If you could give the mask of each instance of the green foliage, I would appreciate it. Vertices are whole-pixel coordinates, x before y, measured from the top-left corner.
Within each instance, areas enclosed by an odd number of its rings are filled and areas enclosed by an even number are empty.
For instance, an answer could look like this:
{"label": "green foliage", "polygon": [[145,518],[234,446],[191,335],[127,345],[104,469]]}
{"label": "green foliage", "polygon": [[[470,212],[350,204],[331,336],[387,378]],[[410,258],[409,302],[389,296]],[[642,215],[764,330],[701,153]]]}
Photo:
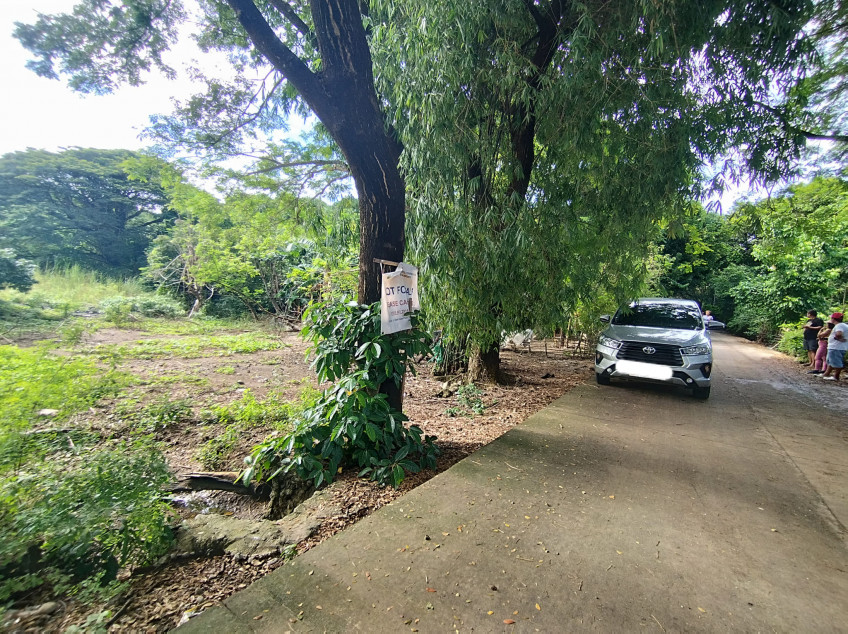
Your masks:
{"label": "green foliage", "polygon": [[35,283],[34,272],[35,274],[35,266],[32,262],[17,257],[13,249],[0,249],[0,289],[8,288],[12,288],[22,292],[30,290]]}
{"label": "green foliage", "polygon": [[62,325],[57,331],[61,342],[67,346],[75,346],[81,343],[88,330],[88,329],[84,323],[78,320],[70,320]]}
{"label": "green foliage", "polygon": [[128,298],[120,297],[105,299],[101,303],[101,307],[107,320],[113,323],[116,327],[121,328],[128,322],[132,311],[132,302]]}
{"label": "green foliage", "polygon": [[163,396],[148,404],[138,416],[138,428],[145,433],[157,432],[181,422],[189,420],[193,417],[192,404],[190,400],[185,398],[173,399],[167,396]]}
{"label": "green foliage", "polygon": [[794,354],[796,337],[792,328],[787,329],[783,324],[794,324],[812,308],[824,314],[827,308],[844,304],[848,290],[848,182],[835,178],[817,178],[809,183],[793,185],[780,194],[759,202],[739,204],[730,216],[719,216],[696,208],[682,224],[670,226],[658,260],[662,269],[657,281],[658,293],[695,299],[728,325],[731,330],[762,341],[775,342],[782,339],[781,349]]}
{"label": "green foliage", "polygon": [[136,274],[145,261],[145,253],[152,239],[174,219],[161,186],[130,180],[125,165],[141,155],[123,150],[72,149],[57,153],[31,149],[0,156],[0,247],[13,248],[17,254],[41,265],[75,263],[89,269],[125,275]]}
{"label": "green foliage", "polygon": [[74,413],[94,405],[101,397],[115,393],[124,380],[123,376],[113,371],[104,371],[89,360],[52,354],[48,349],[39,347],[23,349],[12,346],[0,346],[0,385],[5,386],[0,392],[0,411],[4,412],[0,420],[0,474],[32,457],[51,452],[57,447],[67,448],[67,439],[50,437],[46,443],[39,435],[26,435],[28,431],[47,420],[37,413],[42,410],[57,410],[51,419],[51,423],[65,420]]}
{"label": "green foliage", "polygon": [[807,322],[807,318],[805,317],[794,324],[783,324],[780,329],[780,336],[777,343],[777,349],[787,355],[796,357],[797,359],[806,361],[809,358],[803,346],[803,324]]}
{"label": "green foliage", "polygon": [[472,383],[460,387],[457,391],[457,400],[459,405],[469,410],[474,414],[482,414],[486,408],[481,398],[485,393]]}
{"label": "green foliage", "polygon": [[103,311],[106,319],[112,322],[119,328],[125,326],[132,313],[139,314],[146,317],[166,317],[175,318],[184,314],[181,306],[173,299],[159,295],[148,295],[132,297],[119,296],[106,298],[100,302],[100,307]]}
{"label": "green foliage", "polygon": [[101,397],[114,394],[125,381],[116,371],[105,371],[91,360],[54,354],[46,347],[21,349],[13,346],[0,346],[0,412],[0,529],[5,537],[0,543],[0,602],[21,591],[49,582],[57,592],[100,592],[114,580],[119,566],[145,564],[163,553],[170,539],[167,508],[160,500],[160,487],[169,477],[161,454],[144,444],[107,446],[97,434],[75,425],[71,416],[96,404]]}
{"label": "green foliage", "polygon": [[[167,234],[157,237],[149,254],[145,275],[157,286],[184,296],[193,306],[193,314],[205,307],[208,313],[233,315],[249,311],[254,317],[265,312],[297,319],[310,300],[349,285],[344,275],[351,267],[350,254],[355,246],[356,212],[346,199],[330,206],[322,201],[298,198],[284,191],[273,195],[230,190],[224,203],[185,182],[182,175],[173,168],[141,170],[138,177],[162,182],[179,214],[178,220]],[[242,189],[255,189],[247,182],[239,184]],[[241,305],[226,304],[235,298]]]}
{"label": "green foliage", "polygon": [[[43,15],[33,25],[17,24],[14,34],[37,57],[26,65],[40,76],[57,79],[60,72],[74,74],[69,84],[76,90],[98,94],[109,92],[116,87],[115,75],[134,85],[141,83],[143,74],[154,66],[166,75],[173,76],[173,71],[162,61],[162,53],[176,40],[176,24],[185,14],[181,4],[157,0],[129,3],[113,6],[94,0],[84,0],[77,4],[73,13],[55,16]],[[104,37],[110,40],[109,51],[99,51],[93,41]],[[57,49],[67,52],[60,60],[54,53]]]}
{"label": "green foliage", "polygon": [[28,463],[25,467],[5,476],[0,483],[0,525],[4,538],[0,544],[0,561],[8,562],[0,571],[0,600],[4,601],[23,587],[32,587],[47,582],[57,591],[90,589],[94,591],[114,581],[119,567],[148,564],[166,552],[172,538],[168,524],[170,516],[167,505],[161,501],[161,488],[170,478],[163,458],[158,452],[144,445],[120,445],[54,456],[50,461]]}
{"label": "green foliage", "polygon": [[318,391],[307,387],[302,390],[297,401],[293,402],[284,401],[276,394],[272,393],[264,400],[258,400],[250,390],[246,390],[241,399],[228,405],[217,405],[203,416],[208,423],[218,424],[224,427],[223,432],[205,443],[198,451],[197,458],[206,469],[219,469],[225,466],[247,431],[257,427],[268,427],[278,432],[287,432],[291,430],[296,420],[306,411],[315,405],[319,395]]}
{"label": "green foliage", "polygon": [[97,346],[93,352],[101,358],[108,358],[114,355],[124,358],[153,359],[174,357],[195,358],[213,354],[220,356],[282,349],[285,345],[277,338],[267,334],[247,332],[233,335],[228,334],[184,337],[177,339],[164,338],[144,339],[126,344],[113,344]]}
{"label": "green foliage", "polygon": [[149,294],[138,278],[116,279],[98,272],[84,269],[78,265],[66,267],[53,267],[35,272],[37,286],[28,293],[9,291],[2,292],[6,299],[34,307],[67,311],[89,310],[98,306],[101,301],[115,296],[139,297]]}
{"label": "green foliage", "polygon": [[370,306],[339,302],[330,304],[313,304],[307,312],[304,336],[311,340],[315,367],[320,381],[336,381],[335,385],[325,390],[315,405],[301,416],[292,432],[278,437],[272,437],[260,444],[246,460],[247,467],[241,477],[246,481],[274,477],[281,472],[295,470],[300,477],[313,481],[317,487],[334,479],[338,469],[345,464],[357,465],[360,474],[385,485],[399,486],[407,472],[416,473],[423,468],[433,468],[438,451],[433,437],[423,435],[417,426],[405,427],[406,416],[391,408],[385,395],[379,392],[380,385],[389,380],[400,388],[406,370],[412,369],[411,358],[428,351],[428,335],[416,327],[409,331],[388,335],[381,334],[379,302]]}
{"label": "green foliage", "polygon": [[751,248],[745,242],[745,238],[727,218],[705,210],[695,203],[686,217],[667,228],[666,236],[660,245],[660,257],[665,258],[665,264],[655,283],[657,295],[693,299],[702,303],[703,308],[728,316],[732,311],[732,303],[720,302],[715,286],[715,277],[732,264],[752,263],[749,252]]}

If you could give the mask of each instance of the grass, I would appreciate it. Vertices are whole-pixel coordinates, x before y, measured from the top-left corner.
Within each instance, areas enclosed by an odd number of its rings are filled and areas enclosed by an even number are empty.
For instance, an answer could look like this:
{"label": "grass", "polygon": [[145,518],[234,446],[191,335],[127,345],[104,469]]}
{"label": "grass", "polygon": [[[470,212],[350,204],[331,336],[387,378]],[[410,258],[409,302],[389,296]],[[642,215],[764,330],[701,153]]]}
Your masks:
{"label": "grass", "polygon": [[47,308],[71,311],[87,310],[95,307],[105,299],[119,295],[126,296],[155,295],[137,278],[122,280],[116,280],[92,271],[88,271],[77,266],[72,266],[64,269],[54,269],[36,272],[36,284],[27,294],[10,289],[0,291],[0,298],[13,303],[26,305],[32,308]]}
{"label": "grass", "polygon": [[314,405],[320,393],[314,388],[308,386],[303,388],[296,401],[285,401],[277,393],[271,393],[263,400],[257,399],[250,390],[245,391],[241,399],[227,405],[216,406],[204,414],[205,422],[224,426],[222,432],[208,441],[197,451],[196,456],[206,469],[220,469],[227,466],[247,431],[260,427],[279,432],[286,432],[291,430],[296,420],[305,410]]}
{"label": "grass", "polygon": [[131,359],[194,358],[209,356],[229,356],[235,354],[283,349],[287,345],[272,336],[259,333],[241,333],[233,335],[182,337],[178,339],[147,339],[124,344],[109,344],[97,346],[90,351],[97,357],[104,360],[114,358]]}

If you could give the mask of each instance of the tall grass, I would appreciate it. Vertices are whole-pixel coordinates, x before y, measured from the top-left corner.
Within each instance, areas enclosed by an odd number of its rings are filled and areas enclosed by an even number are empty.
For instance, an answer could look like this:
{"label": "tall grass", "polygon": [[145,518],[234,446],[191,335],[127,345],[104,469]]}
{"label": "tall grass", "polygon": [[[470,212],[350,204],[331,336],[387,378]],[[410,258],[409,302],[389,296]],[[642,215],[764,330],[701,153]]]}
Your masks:
{"label": "tall grass", "polygon": [[0,292],[0,298],[35,307],[47,306],[56,308],[63,307],[72,310],[81,310],[96,306],[104,299],[120,295],[129,297],[152,294],[137,277],[121,280],[115,279],[94,271],[86,270],[76,265],[65,268],[54,268],[36,273],[37,284],[27,293],[23,293],[9,289]]}

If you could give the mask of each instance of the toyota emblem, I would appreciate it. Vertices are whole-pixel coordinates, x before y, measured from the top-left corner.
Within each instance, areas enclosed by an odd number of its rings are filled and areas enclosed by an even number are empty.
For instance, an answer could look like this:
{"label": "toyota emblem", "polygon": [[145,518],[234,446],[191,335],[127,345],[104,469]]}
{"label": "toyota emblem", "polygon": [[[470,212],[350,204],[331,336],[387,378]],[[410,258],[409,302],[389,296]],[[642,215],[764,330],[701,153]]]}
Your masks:
{"label": "toyota emblem", "polygon": [[642,351],[647,355],[652,355],[656,353],[656,349],[650,346],[646,346],[642,348]]}

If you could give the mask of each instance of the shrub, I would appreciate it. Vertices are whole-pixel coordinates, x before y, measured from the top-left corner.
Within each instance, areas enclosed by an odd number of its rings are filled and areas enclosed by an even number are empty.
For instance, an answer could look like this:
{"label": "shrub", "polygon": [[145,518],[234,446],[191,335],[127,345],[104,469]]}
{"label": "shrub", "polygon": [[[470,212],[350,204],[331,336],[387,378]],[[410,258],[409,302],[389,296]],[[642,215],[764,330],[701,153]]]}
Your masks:
{"label": "shrub", "polygon": [[120,328],[124,326],[129,319],[132,309],[132,300],[128,298],[120,296],[108,298],[101,302],[100,306],[104,313],[107,320],[112,322],[116,327]]}
{"label": "shrub", "polygon": [[147,317],[167,317],[174,318],[185,314],[180,305],[173,299],[162,296],[138,296],[134,297],[114,296],[101,301],[100,306],[108,320],[113,322],[116,326],[120,327],[126,323],[130,315],[134,312]]}
{"label": "shrub", "polygon": [[334,386],[325,390],[314,406],[305,412],[292,432],[261,443],[246,460],[248,466],[241,478],[246,482],[261,478],[271,479],[282,472],[293,470],[302,478],[313,481],[316,486],[332,481],[341,465],[354,463],[360,470],[360,476],[368,476],[379,483],[399,486],[407,472],[415,473],[424,468],[433,468],[439,452],[432,437],[423,435],[420,427],[403,425],[407,419],[402,412],[394,410],[379,389],[383,382],[392,380],[399,389],[406,370],[415,371],[410,360],[416,355],[429,352],[429,336],[416,326],[411,331],[381,335],[379,302],[368,306],[351,302],[312,304],[305,315],[304,337],[311,339],[319,381],[338,381]]}
{"label": "shrub", "polygon": [[49,461],[35,462],[0,481],[0,525],[4,538],[0,542],[0,561],[7,562],[0,570],[0,602],[22,590],[50,582],[56,592],[90,590],[97,592],[115,580],[119,567],[148,564],[166,552],[173,537],[168,525],[170,514],[169,507],[162,500],[161,488],[170,478],[164,459],[149,445],[122,445],[55,457]]}
{"label": "shrub", "polygon": [[785,354],[804,360],[808,358],[803,346],[803,324],[807,322],[806,317],[804,319],[794,324],[783,324],[780,328],[780,333],[776,348]]}
{"label": "shrub", "polygon": [[12,249],[0,249],[0,289],[11,288],[24,292],[28,291],[35,283],[35,265],[30,261],[18,258]]}
{"label": "shrub", "polygon": [[154,296],[143,296],[133,298],[133,309],[146,317],[165,317],[174,318],[185,315],[185,312],[178,302],[171,298],[159,295]]}

